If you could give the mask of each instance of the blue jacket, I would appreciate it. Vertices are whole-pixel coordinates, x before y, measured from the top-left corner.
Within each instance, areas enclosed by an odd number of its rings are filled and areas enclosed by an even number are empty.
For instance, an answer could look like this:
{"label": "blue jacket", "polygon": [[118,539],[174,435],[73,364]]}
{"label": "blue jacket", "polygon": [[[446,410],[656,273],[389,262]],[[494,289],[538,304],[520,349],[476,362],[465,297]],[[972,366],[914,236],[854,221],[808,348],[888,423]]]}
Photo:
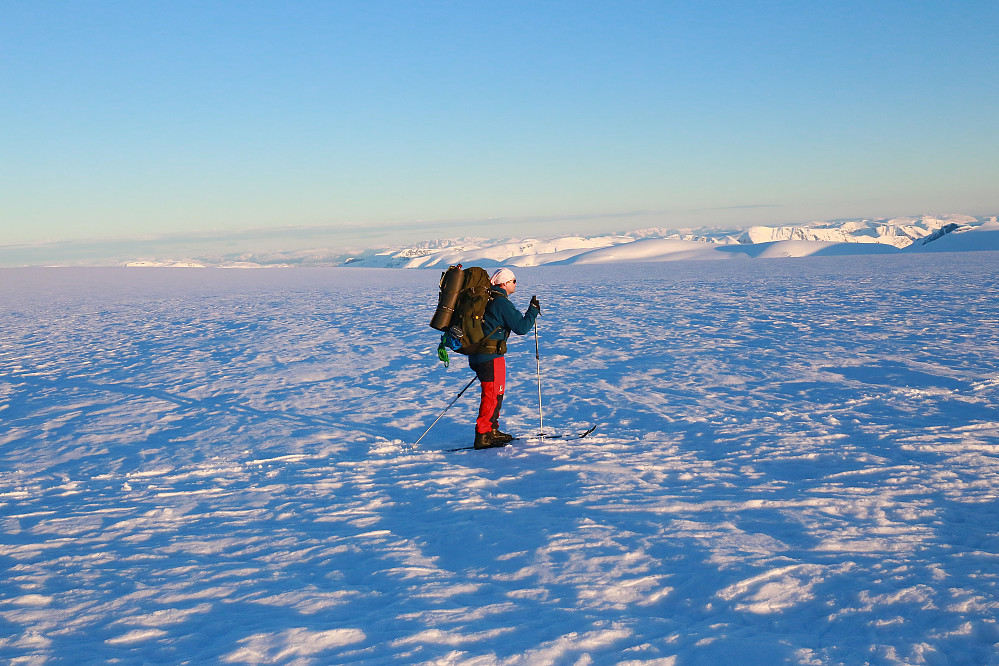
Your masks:
{"label": "blue jacket", "polygon": [[[487,306],[482,319],[483,332],[491,339],[499,341],[506,341],[511,332],[521,335],[526,334],[532,328],[539,313],[536,308],[530,306],[522,316],[509,299],[505,290],[500,286],[493,286],[492,290],[494,297]],[[469,364],[480,364],[496,358],[499,354],[471,354],[469,358]],[[491,335],[488,334],[498,327]]]}

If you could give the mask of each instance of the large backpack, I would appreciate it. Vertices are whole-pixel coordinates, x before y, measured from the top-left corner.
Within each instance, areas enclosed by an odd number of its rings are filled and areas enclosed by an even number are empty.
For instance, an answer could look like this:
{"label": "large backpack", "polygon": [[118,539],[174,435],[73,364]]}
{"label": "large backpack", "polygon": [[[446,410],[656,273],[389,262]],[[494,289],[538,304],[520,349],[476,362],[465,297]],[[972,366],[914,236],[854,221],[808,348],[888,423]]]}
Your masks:
{"label": "large backpack", "polygon": [[444,332],[442,339],[442,345],[466,355],[483,352],[490,353],[498,353],[496,341],[486,339],[496,331],[483,331],[482,320],[486,307],[493,297],[489,275],[482,267],[470,267],[465,269],[459,264],[450,267],[442,274],[438,307],[430,323],[431,327]]}

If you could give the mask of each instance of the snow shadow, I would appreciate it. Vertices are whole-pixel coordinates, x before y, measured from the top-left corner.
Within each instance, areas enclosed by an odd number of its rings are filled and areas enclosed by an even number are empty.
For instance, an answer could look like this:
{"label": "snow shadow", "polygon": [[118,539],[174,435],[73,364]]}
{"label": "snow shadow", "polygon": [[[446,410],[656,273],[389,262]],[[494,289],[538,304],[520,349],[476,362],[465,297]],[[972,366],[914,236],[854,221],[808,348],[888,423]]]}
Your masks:
{"label": "snow shadow", "polygon": [[[411,444],[471,376],[461,357],[445,370],[436,357],[437,334],[428,327],[440,271],[120,272],[17,272],[18,289],[5,295],[0,368],[0,563],[0,658],[42,663],[106,662],[339,663],[873,663],[994,663],[999,592],[992,565],[997,554],[995,498],[999,488],[999,376],[993,368],[999,337],[995,258],[977,253],[956,261],[954,255],[813,258],[791,262],[738,262],[517,269],[521,308],[537,292],[544,310],[538,326],[545,428],[570,432],[597,424],[594,435],[577,441],[526,440],[496,451],[443,452],[467,441],[476,400],[472,388],[415,449]],[[537,429],[537,370],[530,336],[512,341],[503,425],[519,435]]]}

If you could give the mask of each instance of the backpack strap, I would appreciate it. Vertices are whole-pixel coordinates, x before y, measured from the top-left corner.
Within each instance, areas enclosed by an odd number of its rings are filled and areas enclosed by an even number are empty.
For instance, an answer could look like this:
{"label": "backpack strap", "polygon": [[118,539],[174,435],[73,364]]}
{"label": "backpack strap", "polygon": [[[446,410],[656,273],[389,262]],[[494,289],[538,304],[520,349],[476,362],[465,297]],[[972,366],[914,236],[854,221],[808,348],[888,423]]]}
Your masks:
{"label": "backpack strap", "polygon": [[478,354],[482,353],[491,354],[504,355],[506,351],[506,340],[494,340],[489,337],[501,329],[501,326],[497,326],[487,334],[477,343],[468,348],[467,351],[463,348],[462,353],[471,354]]}

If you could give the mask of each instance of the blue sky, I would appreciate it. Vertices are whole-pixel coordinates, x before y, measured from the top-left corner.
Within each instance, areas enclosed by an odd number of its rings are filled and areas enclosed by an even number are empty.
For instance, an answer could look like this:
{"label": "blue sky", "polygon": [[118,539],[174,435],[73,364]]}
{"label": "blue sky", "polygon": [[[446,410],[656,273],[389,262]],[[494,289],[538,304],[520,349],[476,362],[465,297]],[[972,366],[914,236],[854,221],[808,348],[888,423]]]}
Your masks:
{"label": "blue sky", "polygon": [[119,1],[57,2],[0,1],[0,244],[319,226],[427,233],[461,221],[468,235],[587,233],[652,226],[730,226],[938,212],[979,215],[999,213],[999,3],[992,1],[608,2],[392,2]]}

